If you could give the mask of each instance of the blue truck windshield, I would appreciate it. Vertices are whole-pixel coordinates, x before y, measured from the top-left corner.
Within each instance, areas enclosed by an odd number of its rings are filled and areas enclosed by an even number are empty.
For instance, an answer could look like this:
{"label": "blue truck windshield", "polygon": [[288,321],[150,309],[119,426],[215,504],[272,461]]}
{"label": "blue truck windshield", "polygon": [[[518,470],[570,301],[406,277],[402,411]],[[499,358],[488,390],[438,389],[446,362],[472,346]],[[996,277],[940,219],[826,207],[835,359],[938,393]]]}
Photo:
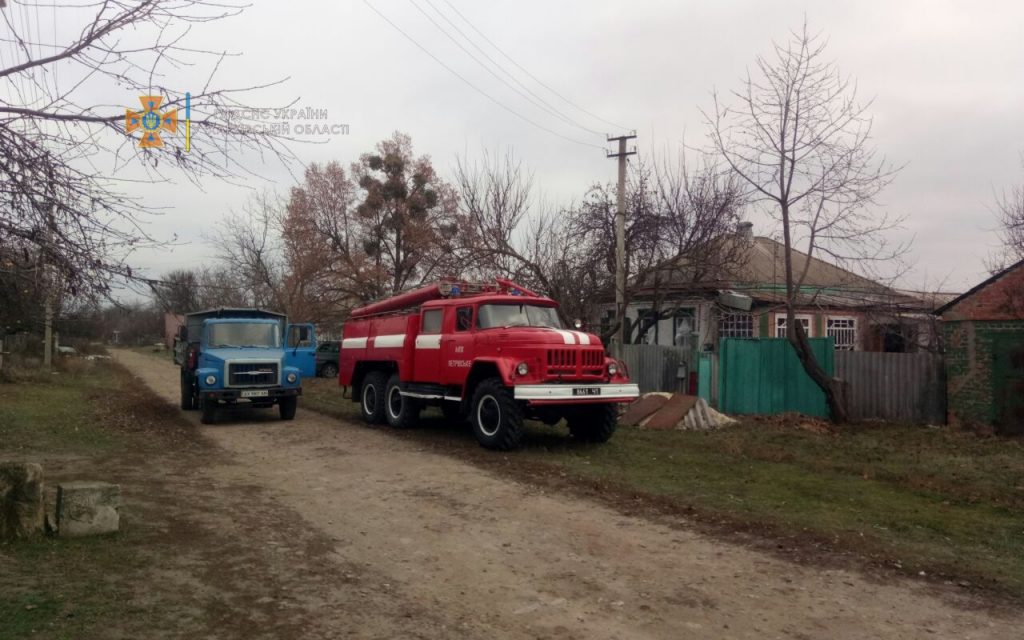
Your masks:
{"label": "blue truck windshield", "polygon": [[556,328],[562,328],[555,308],[525,304],[486,304],[479,307],[477,325],[480,329],[526,326]]}
{"label": "blue truck windshield", "polygon": [[279,328],[277,324],[261,323],[217,323],[209,326],[208,343],[209,348],[242,348],[246,347],[261,348],[279,348]]}

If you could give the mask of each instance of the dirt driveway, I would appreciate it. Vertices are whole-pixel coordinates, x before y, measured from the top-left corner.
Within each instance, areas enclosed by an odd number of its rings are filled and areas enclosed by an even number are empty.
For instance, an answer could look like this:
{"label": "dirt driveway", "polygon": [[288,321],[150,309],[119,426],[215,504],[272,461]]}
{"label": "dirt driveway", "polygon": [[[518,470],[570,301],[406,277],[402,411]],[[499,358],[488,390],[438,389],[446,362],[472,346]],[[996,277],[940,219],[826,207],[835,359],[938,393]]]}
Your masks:
{"label": "dirt driveway", "polygon": [[[360,632],[335,627],[344,615],[329,599],[308,605],[309,614],[321,622],[317,637],[594,638],[1020,638],[1024,617],[974,608],[965,594],[908,580],[871,581],[858,573],[791,564],[775,557],[688,531],[623,515],[600,505],[561,494],[547,493],[446,456],[423,451],[416,444],[361,425],[346,423],[302,409],[294,422],[282,423],[269,410],[203,428],[202,433],[226,452],[195,472],[223,485],[258,487],[303,520],[297,524],[334,543],[326,561],[336,563],[343,575],[348,567],[362,568],[378,582],[368,587],[395,607],[359,612]],[[115,357],[169,402],[177,402],[177,371],[170,364],[139,354],[120,350]]]}

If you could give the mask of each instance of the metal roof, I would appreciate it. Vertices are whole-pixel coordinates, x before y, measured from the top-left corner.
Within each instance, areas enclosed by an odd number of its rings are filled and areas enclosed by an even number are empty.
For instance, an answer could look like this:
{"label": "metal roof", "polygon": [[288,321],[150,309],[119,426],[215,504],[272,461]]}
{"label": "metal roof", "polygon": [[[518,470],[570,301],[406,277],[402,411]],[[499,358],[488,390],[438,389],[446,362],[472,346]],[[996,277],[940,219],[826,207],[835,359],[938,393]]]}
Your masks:
{"label": "metal roof", "polygon": [[[658,275],[665,279],[656,287],[663,292],[681,294],[709,294],[718,290],[729,289],[751,296],[757,303],[780,304],[786,302],[785,249],[782,243],[767,237],[741,238],[737,236],[723,238],[722,254],[737,252],[739,257],[735,264],[723,266],[699,277],[695,276],[695,270],[683,261],[678,261],[661,269]],[[926,295],[920,295],[895,289],[818,258],[809,256],[795,249],[790,252],[794,273],[806,272],[802,286],[797,296],[798,304],[834,308],[865,309],[883,307],[898,310],[916,310],[929,311],[934,308],[937,301]],[[652,294],[657,288],[652,284],[646,293]]]}

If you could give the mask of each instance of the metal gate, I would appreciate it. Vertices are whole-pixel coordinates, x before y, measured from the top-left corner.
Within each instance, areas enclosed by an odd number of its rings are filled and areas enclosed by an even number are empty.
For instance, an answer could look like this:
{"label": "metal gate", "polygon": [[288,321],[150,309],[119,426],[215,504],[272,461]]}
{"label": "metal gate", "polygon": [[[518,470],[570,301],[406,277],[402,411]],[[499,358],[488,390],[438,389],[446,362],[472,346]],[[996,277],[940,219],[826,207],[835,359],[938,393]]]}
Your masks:
{"label": "metal gate", "polygon": [[993,366],[992,373],[993,409],[993,425],[997,432],[1008,435],[1019,435],[1024,433],[1024,337],[1017,335],[997,335],[993,341]]}
{"label": "metal gate", "polygon": [[[719,374],[719,409],[728,414],[774,414],[786,412],[799,412],[810,416],[828,417],[828,409],[824,393],[805,372],[792,346],[785,338],[759,338],[751,339],[727,338],[721,340]],[[834,370],[834,343],[832,338],[812,338],[810,342],[815,358],[830,377]]]}

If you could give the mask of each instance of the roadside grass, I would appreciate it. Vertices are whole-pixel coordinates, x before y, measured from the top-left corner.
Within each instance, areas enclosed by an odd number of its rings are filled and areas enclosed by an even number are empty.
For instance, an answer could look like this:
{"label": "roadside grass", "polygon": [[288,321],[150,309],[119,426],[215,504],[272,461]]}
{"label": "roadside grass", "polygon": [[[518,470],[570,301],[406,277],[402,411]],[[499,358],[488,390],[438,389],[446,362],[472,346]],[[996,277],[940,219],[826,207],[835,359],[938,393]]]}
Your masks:
{"label": "roadside grass", "polygon": [[111,368],[104,363],[80,361],[73,365],[63,366],[53,373],[23,372],[15,377],[18,382],[0,384],[0,453],[6,458],[25,451],[44,452],[48,454],[102,450],[114,446],[118,435],[92,419],[93,408],[90,399],[103,393],[103,389],[111,386]]}
{"label": "roadside grass", "polygon": [[74,640],[91,637],[102,637],[113,621],[125,617],[130,612],[147,618],[152,614],[137,606],[130,607],[126,604],[130,596],[128,588],[115,578],[144,564],[139,555],[132,552],[133,542],[130,535],[121,533],[111,536],[73,540],[44,538],[0,545],[0,558],[8,556],[10,564],[7,573],[11,578],[20,577],[17,584],[6,584],[6,580],[0,579],[4,587],[4,598],[0,599],[0,638],[29,638],[33,637]]}
{"label": "roadside grass", "polygon": [[[714,432],[652,431],[624,427],[604,446],[574,443],[563,426],[550,427],[529,422],[522,450],[506,455],[479,449],[467,429],[446,424],[435,411],[427,411],[422,429],[393,434],[431,445],[433,449],[529,481],[591,487],[587,492],[624,506],[645,498],[656,511],[682,514],[717,531],[737,531],[771,540],[784,540],[789,548],[823,548],[850,553],[898,572],[970,583],[1024,598],[1024,443],[1017,439],[985,439],[952,429],[892,424],[852,425],[827,434],[799,429],[799,422],[748,422]],[[343,398],[335,380],[315,380],[306,385],[302,406],[342,419],[359,421],[358,405]]]}
{"label": "roadside grass", "polygon": [[[151,406],[151,397],[143,394],[128,373],[108,361],[77,361],[73,364],[61,364],[57,373],[19,372],[12,382],[0,384],[0,460],[43,463],[48,505],[51,510],[55,484],[68,474],[107,477],[110,472],[103,461],[122,456],[135,456],[154,444],[139,432],[174,410]],[[147,546],[139,527],[131,527],[114,535],[83,539],[45,538],[0,542],[0,638],[41,638],[73,639],[106,637],[127,620],[144,628],[164,615],[154,605],[133,602],[128,577],[150,562],[139,551]],[[183,427],[171,426],[160,439],[180,437]]]}
{"label": "roadside grass", "polygon": [[904,425],[848,428],[834,435],[817,434],[775,425],[747,424],[712,433],[646,431],[623,428],[606,447],[576,447],[568,443],[545,450],[529,449],[527,456],[569,470],[581,477],[596,478],[691,507],[697,515],[741,523],[749,531],[765,530],[783,536],[848,549],[907,573],[937,574],[988,585],[1024,598],[1024,453],[1018,441],[980,440],[969,434]]}
{"label": "roadside grass", "polygon": [[299,402],[300,409],[306,407],[326,415],[337,418],[357,421],[361,420],[359,405],[348,398],[343,398],[343,392],[336,378],[302,378],[303,396]]}

